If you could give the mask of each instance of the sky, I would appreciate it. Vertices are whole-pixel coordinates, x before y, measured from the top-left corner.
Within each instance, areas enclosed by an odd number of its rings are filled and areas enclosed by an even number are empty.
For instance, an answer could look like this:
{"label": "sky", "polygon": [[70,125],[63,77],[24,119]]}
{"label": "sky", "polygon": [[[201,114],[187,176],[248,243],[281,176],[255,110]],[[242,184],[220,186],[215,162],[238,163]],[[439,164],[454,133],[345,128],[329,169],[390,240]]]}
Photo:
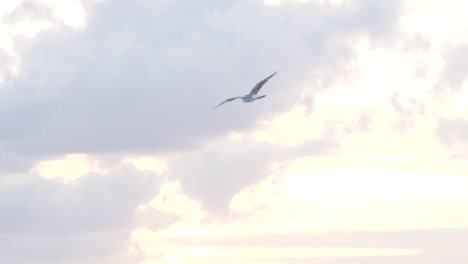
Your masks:
{"label": "sky", "polygon": [[[468,104],[468,48],[468,2],[461,0],[380,0],[217,0],[195,1],[169,0],[2,0],[0,4],[0,222],[0,262],[24,264],[56,263],[162,264],[181,263],[204,264],[419,264],[464,263],[468,261]],[[238,99],[213,110],[213,106],[228,98],[248,93],[257,82],[278,70],[260,91],[266,98],[247,104]]]}

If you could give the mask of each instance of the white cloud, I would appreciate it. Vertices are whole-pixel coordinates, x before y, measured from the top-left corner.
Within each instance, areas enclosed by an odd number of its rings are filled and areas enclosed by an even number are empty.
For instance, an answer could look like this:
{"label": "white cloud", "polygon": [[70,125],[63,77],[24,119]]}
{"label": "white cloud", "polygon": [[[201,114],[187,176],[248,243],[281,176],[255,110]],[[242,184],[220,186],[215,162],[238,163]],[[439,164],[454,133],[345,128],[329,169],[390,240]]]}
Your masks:
{"label": "white cloud", "polygon": [[71,26],[77,28],[83,26],[86,20],[86,15],[84,7],[82,1],[78,0],[38,0],[42,3],[50,7],[53,11],[54,15],[62,20],[65,25]]}

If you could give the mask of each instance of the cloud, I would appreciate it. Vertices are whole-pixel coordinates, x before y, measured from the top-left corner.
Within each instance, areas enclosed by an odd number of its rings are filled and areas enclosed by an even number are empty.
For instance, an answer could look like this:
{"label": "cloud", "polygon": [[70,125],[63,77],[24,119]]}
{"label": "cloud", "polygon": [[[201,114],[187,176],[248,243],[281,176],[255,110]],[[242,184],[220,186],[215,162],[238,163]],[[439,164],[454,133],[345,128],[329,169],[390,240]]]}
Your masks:
{"label": "cloud", "polygon": [[[15,40],[15,51],[20,61],[17,77],[0,85],[0,122],[9,125],[0,127],[0,151],[17,162],[5,165],[11,171],[20,171],[32,166],[35,162],[73,153],[81,153],[97,155],[115,153],[160,153],[198,148],[218,137],[233,131],[245,132],[255,127],[260,116],[270,116],[296,105],[301,94],[311,96],[316,92],[326,89],[342,74],[349,72],[348,65],[354,58],[354,39],[368,36],[371,40],[384,38],[396,29],[401,2],[391,1],[351,1],[344,5],[333,6],[311,2],[300,3],[288,2],[278,6],[266,6],[260,1],[215,1],[193,4],[182,1],[129,1],[115,0],[85,5],[87,13],[85,26],[77,29],[56,22],[52,28],[40,31],[34,38],[19,38]],[[274,70],[280,71],[264,90],[268,94],[269,104],[232,105],[215,111],[211,107],[226,97],[249,91],[256,82]],[[264,169],[280,159],[268,154],[267,160],[258,160],[249,174],[260,173],[250,179],[239,177],[238,183],[219,185],[230,189],[219,199],[205,191],[203,200],[226,205],[227,198],[246,185],[266,176]],[[219,164],[214,173],[198,171],[203,174],[196,177],[188,171],[174,175],[190,193],[200,197],[208,187],[199,188],[192,179],[208,178],[202,182],[208,186],[218,181],[217,176],[223,172]],[[38,7],[30,8],[31,2],[24,2],[13,14],[21,13],[25,10],[43,10]],[[233,157],[225,156],[225,162],[245,156],[242,149]],[[270,153],[281,153],[284,149],[271,147]],[[307,142],[302,149],[290,151],[298,153],[307,148]],[[208,159],[214,153],[201,156]],[[196,158],[201,164],[207,161]],[[264,155],[260,149],[257,155]]]}
{"label": "cloud", "polygon": [[359,16],[351,18],[351,25],[355,23],[360,26],[364,30],[369,32],[371,38],[375,38],[378,40],[382,40],[389,41],[388,37],[397,32],[399,18],[402,13],[402,1],[385,1],[377,2],[369,0],[358,0],[353,3],[357,4],[359,11],[355,14]]}
{"label": "cloud", "polygon": [[231,198],[245,187],[254,184],[272,174],[274,166],[287,163],[296,157],[321,155],[331,153],[337,149],[337,143],[331,139],[324,137],[305,141],[300,147],[281,147],[271,144],[261,143],[253,141],[246,141],[248,143],[223,141],[211,148],[179,156],[169,160],[169,169],[168,174],[171,179],[175,179],[181,182],[184,193],[201,201],[207,211],[215,215],[224,217],[228,215]]}
{"label": "cloud", "polygon": [[9,54],[0,48],[0,83],[6,81],[10,80],[12,76],[12,65],[14,61],[13,57]]}
{"label": "cloud", "polygon": [[468,44],[459,44],[446,48],[444,55],[444,66],[440,78],[439,83],[436,87],[436,91],[444,91],[448,89],[453,93],[460,91],[468,76],[468,63],[464,59],[468,54]]}
{"label": "cloud", "polygon": [[403,131],[413,126],[413,115],[424,115],[425,111],[425,107],[423,103],[419,102],[418,100],[413,97],[409,98],[407,103],[403,104],[401,102],[399,93],[394,93],[390,99],[392,107],[399,116],[399,120],[397,125],[399,129]]}
{"label": "cloud", "polygon": [[2,23],[10,24],[19,23],[26,21],[37,21],[50,20],[52,17],[52,10],[45,5],[39,1],[27,0],[21,0],[11,13],[6,14],[1,20]]}
{"label": "cloud", "polygon": [[465,144],[463,143],[468,143],[468,120],[461,118],[439,118],[436,129],[436,134],[440,140],[444,143],[448,145],[452,145],[460,143]]}
{"label": "cloud", "polygon": [[373,122],[373,118],[371,113],[367,111],[362,111],[359,116],[358,120],[355,122],[354,127],[359,131],[363,132],[367,132],[371,130],[371,127]]}
{"label": "cloud", "polygon": [[[189,148],[232,130],[246,130],[254,125],[258,115],[279,111],[293,105],[306,74],[316,69],[319,79],[325,80],[345,71],[345,65],[352,59],[353,47],[341,35],[351,36],[354,32],[368,31],[373,36],[384,36],[396,20],[397,2],[391,1],[374,4],[368,1],[355,1],[344,7],[333,8],[312,3],[289,3],[277,8],[250,1],[222,1],[193,5],[180,1],[133,2],[119,1],[103,1],[88,11],[87,26],[80,30],[62,26],[42,31],[36,38],[16,42],[21,62],[19,78],[2,85],[0,121],[11,126],[0,130],[0,135],[5,141],[2,147],[24,155],[56,154],[79,153],[101,153],[119,151],[159,151]],[[272,106],[245,106],[243,110],[230,108],[215,112],[210,107],[225,97],[248,91],[262,76],[278,69],[281,73],[265,88]],[[371,28],[367,28],[368,20],[375,20]],[[383,30],[375,30],[380,24]]]}
{"label": "cloud", "polygon": [[[29,181],[1,186],[0,193],[0,233],[4,243],[0,251],[1,259],[6,262],[14,259],[16,263],[74,263],[100,263],[110,261],[114,263],[137,263],[141,256],[137,254],[137,247],[131,243],[131,231],[137,227],[136,219],[138,206],[147,202],[156,194],[160,184],[157,175],[147,172],[138,171],[130,167],[123,166],[112,170],[107,174],[89,174],[69,183],[58,180],[49,180],[32,175]],[[153,227],[157,223],[152,221]]]}

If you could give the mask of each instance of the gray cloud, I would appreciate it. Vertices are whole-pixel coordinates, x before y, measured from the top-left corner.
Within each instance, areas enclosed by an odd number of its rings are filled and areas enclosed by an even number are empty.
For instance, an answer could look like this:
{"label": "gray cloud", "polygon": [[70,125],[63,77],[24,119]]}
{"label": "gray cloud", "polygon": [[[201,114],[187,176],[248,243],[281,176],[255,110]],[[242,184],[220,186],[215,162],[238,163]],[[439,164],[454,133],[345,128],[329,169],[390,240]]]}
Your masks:
{"label": "gray cloud", "polygon": [[14,173],[19,171],[23,172],[28,170],[33,162],[35,161],[35,158],[29,157],[25,157],[22,155],[18,155],[17,153],[13,153],[7,150],[0,150],[0,179],[5,175],[9,173]]}
{"label": "gray cloud", "polygon": [[[344,5],[353,9],[357,7],[357,12],[352,15],[357,15],[351,17],[346,25],[351,26],[354,24],[358,25],[361,29],[369,33],[371,38],[378,40],[376,41],[389,41],[388,37],[397,32],[399,17],[403,7],[401,1],[383,1],[377,2],[370,0],[357,0],[348,5],[348,3],[344,3]],[[377,43],[380,44],[384,44],[381,42]]]}
{"label": "gray cloud", "polygon": [[218,145],[216,149],[204,150],[182,155],[169,160],[169,169],[168,176],[181,181],[184,192],[196,199],[201,201],[207,211],[217,216],[224,217],[228,215],[230,199],[244,187],[254,184],[267,177],[272,173],[272,166],[275,164],[283,164],[293,159],[305,156],[321,155],[333,153],[338,148],[338,144],[331,138],[324,137],[306,142],[299,147],[279,147],[274,145],[255,142],[240,143],[223,145]]}
{"label": "gray cloud", "polygon": [[[313,3],[289,3],[280,8],[262,6],[261,1],[223,1],[188,4],[184,1],[135,1],[131,2],[116,0],[93,5],[86,28],[80,31],[64,27],[45,31],[32,40],[24,40],[17,43],[19,54],[23,61],[19,78],[2,86],[0,101],[0,122],[11,125],[0,129],[1,147],[22,155],[59,154],[74,152],[100,153],[122,151],[152,151],[192,147],[229,130],[246,130],[254,124],[258,115],[281,111],[295,102],[300,91],[294,88],[304,80],[307,73],[316,70],[316,76],[325,87],[341,72],[346,72],[346,66],[353,58],[352,41],[345,40],[355,32],[368,32],[372,36],[385,36],[397,19],[398,1],[382,1],[377,4],[371,1],[355,1],[337,9]],[[210,107],[227,97],[248,91],[261,78],[277,69],[281,71],[265,88],[270,103],[251,106],[245,111],[230,107],[215,112]]]}
{"label": "gray cloud", "polygon": [[460,118],[443,118],[445,117],[439,119],[437,125],[436,130],[436,134],[441,141],[447,145],[451,145],[459,143],[468,143],[468,120]]}
{"label": "gray cloud", "polygon": [[411,52],[421,50],[426,51],[430,51],[432,47],[430,40],[422,35],[413,33],[414,34],[407,34],[402,44],[402,49],[407,52]]}
{"label": "gray cloud", "polygon": [[459,91],[466,80],[468,75],[468,63],[465,58],[468,56],[468,44],[460,44],[460,45],[448,47],[444,53],[444,67],[441,73],[440,79],[438,85],[435,86],[436,92],[440,92],[439,93],[448,89],[453,93]]}
{"label": "gray cloud", "polygon": [[362,111],[359,116],[356,122],[355,123],[355,128],[359,131],[364,132],[368,132],[372,129],[371,128],[373,121],[372,113],[371,113],[368,111]]}
{"label": "gray cloud", "polygon": [[12,65],[14,61],[12,56],[0,48],[0,79],[4,82],[10,81],[12,77],[12,70],[11,65]]}
{"label": "gray cloud", "polygon": [[372,125],[374,121],[372,112],[368,110],[362,110],[356,118],[355,120],[341,120],[333,122],[328,122],[328,133],[332,134],[339,133],[345,133],[349,134],[363,132],[367,132],[371,131]]}
{"label": "gray cloud", "polygon": [[53,17],[51,9],[38,1],[30,0],[21,0],[12,12],[2,17],[1,22],[7,24],[12,24],[20,22],[29,21],[40,21],[49,20],[53,19]]}
{"label": "gray cloud", "polygon": [[16,263],[101,263],[117,258],[113,263],[138,263],[139,256],[133,256],[126,253],[131,246],[131,231],[137,227],[137,207],[153,198],[158,191],[160,178],[156,175],[135,170],[129,167],[120,167],[104,175],[86,175],[73,182],[67,183],[57,180],[48,180],[32,175],[29,181],[0,187],[0,236],[4,242],[0,250],[0,261],[9,262],[14,259]]}
{"label": "gray cloud", "polygon": [[416,115],[425,115],[425,105],[413,97],[411,97],[406,104],[401,103],[400,97],[398,93],[394,93],[390,100],[392,106],[394,110],[399,116],[399,120],[397,126],[400,130],[404,131],[410,128],[413,124],[413,117]]}

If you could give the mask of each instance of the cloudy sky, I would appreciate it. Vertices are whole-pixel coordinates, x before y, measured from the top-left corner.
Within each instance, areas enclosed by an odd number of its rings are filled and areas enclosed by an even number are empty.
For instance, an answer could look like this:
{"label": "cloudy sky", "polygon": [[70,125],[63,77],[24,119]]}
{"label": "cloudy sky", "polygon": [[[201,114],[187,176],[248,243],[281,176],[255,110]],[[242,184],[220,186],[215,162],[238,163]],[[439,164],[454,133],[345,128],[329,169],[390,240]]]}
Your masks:
{"label": "cloudy sky", "polygon": [[[468,2],[464,0],[264,0],[133,0],[1,0],[0,9],[0,263],[169,264],[173,263],[274,264],[419,264],[464,263],[468,261],[468,58]],[[260,90],[268,97],[250,104],[234,101],[213,110],[214,105],[230,97],[247,93],[257,82],[279,69],[278,73]]]}

